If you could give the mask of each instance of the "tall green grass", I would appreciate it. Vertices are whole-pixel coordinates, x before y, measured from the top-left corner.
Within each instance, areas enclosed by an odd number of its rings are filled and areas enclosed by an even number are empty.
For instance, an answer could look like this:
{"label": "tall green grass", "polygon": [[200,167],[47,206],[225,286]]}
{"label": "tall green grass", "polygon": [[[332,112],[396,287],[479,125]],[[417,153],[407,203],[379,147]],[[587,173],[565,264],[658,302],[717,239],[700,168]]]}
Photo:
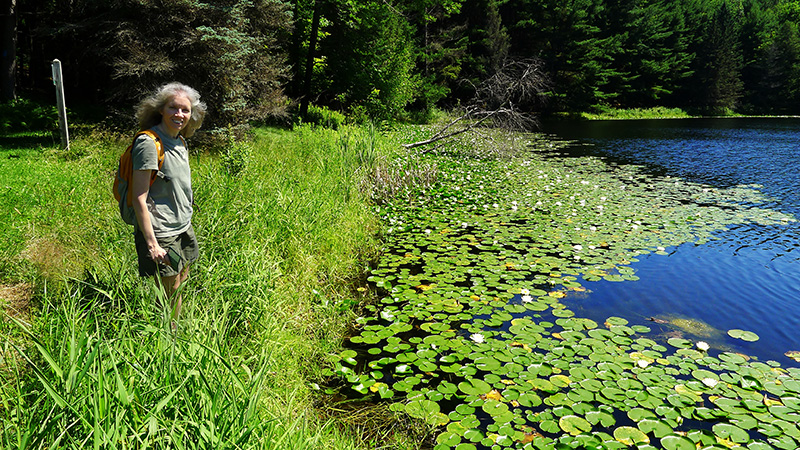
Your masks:
{"label": "tall green grass", "polygon": [[[329,130],[304,126],[292,131],[260,128],[244,152],[228,152],[228,158],[195,153],[191,159],[197,208],[193,220],[202,252],[183,291],[184,309],[175,334],[171,331],[162,299],[151,280],[138,279],[131,230],[119,220],[110,187],[117,160],[129,138],[99,133],[77,137],[69,154],[48,148],[0,152],[0,283],[29,283],[35,292],[26,313],[1,315],[0,448],[176,448],[343,449],[361,447],[385,448],[386,442],[363,442],[334,421],[318,418],[309,384],[319,378],[326,354],[336,350],[351,318],[364,266],[378,253],[378,223],[358,186],[393,145],[370,127]],[[230,155],[237,156],[235,170],[231,170]]]}
{"label": "tall green grass", "polygon": [[595,112],[591,113],[587,112],[582,114],[582,118],[590,120],[611,120],[634,119],[654,119],[677,118],[687,118],[692,117],[687,112],[679,108],[656,107],[646,108],[619,109],[602,106],[598,106]]}

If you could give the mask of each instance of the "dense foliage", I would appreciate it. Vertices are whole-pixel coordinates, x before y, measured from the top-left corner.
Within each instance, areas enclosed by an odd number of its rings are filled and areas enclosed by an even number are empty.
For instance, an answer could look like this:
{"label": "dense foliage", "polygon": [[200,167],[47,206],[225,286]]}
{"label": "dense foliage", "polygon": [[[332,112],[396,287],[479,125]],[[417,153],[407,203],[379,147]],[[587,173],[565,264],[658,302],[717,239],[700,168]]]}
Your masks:
{"label": "dense foliage", "polygon": [[32,0],[17,5],[17,40],[4,39],[3,47],[16,46],[18,92],[48,88],[49,61],[56,57],[65,62],[68,98],[74,103],[82,101],[103,102],[128,112],[130,103],[155,84],[173,78],[196,85],[211,103],[214,123],[219,126],[283,115],[295,101],[304,113],[312,103],[348,112],[357,118],[398,119],[411,112],[463,104],[473,98],[474,86],[492,76],[505,61],[540,58],[553,85],[547,108],[551,111],[587,111],[598,107],[617,108],[677,107],[700,113],[797,113],[800,96],[800,2],[793,0],[578,0],[568,3],[552,0],[244,0],[163,2],[159,0]]}

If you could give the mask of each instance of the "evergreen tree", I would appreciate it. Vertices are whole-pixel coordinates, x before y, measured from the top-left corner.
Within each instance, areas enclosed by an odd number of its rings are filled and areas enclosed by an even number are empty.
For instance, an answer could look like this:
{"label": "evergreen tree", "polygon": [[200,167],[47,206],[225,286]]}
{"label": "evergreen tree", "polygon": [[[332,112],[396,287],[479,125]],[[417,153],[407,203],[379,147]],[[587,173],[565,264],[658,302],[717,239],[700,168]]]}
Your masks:
{"label": "evergreen tree", "polygon": [[796,113],[800,108],[797,104],[800,100],[800,34],[796,23],[786,21],[781,24],[775,34],[775,39],[765,47],[763,59],[766,69],[763,79],[762,90],[772,113],[787,114]]}
{"label": "evergreen tree", "polygon": [[463,64],[463,82],[456,86],[456,98],[462,101],[466,101],[475,95],[475,87],[494,74],[503,66],[509,55],[510,42],[508,32],[502,21],[499,9],[499,0],[466,0],[460,16],[466,22],[468,40],[466,54]]}
{"label": "evergreen tree", "polygon": [[627,107],[651,107],[668,100],[675,90],[691,73],[690,65],[694,55],[688,52],[688,39],[681,1],[657,1],[637,0],[634,4],[626,5],[628,13],[625,22],[618,25],[623,28],[623,53],[614,60],[621,78],[620,82],[610,87],[618,94],[618,102]]}
{"label": "evergreen tree", "polygon": [[596,20],[604,6],[603,0],[577,0],[567,3],[557,0],[515,0],[500,7],[504,23],[508,24],[511,41],[510,53],[516,58],[536,57],[544,61],[546,73],[554,86],[549,106],[557,110],[585,111],[603,97],[597,86],[604,83],[608,73],[604,71],[607,55],[606,47],[609,42],[600,35]]}
{"label": "evergreen tree", "polygon": [[725,0],[712,7],[705,22],[698,52],[695,98],[699,100],[694,105],[701,110],[713,113],[723,113],[734,109],[742,97],[743,83],[741,79],[743,66],[743,57],[741,49],[740,33],[743,20],[742,4],[735,0]]}

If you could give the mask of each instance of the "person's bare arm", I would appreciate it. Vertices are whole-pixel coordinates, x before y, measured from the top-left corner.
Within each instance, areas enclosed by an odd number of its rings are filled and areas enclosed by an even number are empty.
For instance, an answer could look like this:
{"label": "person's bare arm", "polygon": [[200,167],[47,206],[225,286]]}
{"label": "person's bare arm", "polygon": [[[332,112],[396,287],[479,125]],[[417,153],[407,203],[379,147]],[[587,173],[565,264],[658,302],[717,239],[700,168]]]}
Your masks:
{"label": "person's bare arm", "polygon": [[149,250],[149,255],[151,259],[157,263],[162,263],[166,261],[166,252],[157,242],[152,225],[150,215],[146,205],[147,197],[149,193],[151,172],[150,170],[134,170],[132,178],[133,207],[138,221],[139,228],[143,234]]}

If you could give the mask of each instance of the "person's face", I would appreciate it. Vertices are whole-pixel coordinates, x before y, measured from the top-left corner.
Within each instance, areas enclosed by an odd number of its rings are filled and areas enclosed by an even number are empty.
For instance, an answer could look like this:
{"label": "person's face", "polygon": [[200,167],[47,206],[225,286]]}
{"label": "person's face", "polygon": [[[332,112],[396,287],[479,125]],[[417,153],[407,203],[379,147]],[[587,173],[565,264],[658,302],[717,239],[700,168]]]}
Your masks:
{"label": "person's face", "polygon": [[179,93],[170,99],[161,110],[162,118],[162,125],[167,132],[176,137],[180,131],[187,125],[191,116],[191,103],[186,95]]}

